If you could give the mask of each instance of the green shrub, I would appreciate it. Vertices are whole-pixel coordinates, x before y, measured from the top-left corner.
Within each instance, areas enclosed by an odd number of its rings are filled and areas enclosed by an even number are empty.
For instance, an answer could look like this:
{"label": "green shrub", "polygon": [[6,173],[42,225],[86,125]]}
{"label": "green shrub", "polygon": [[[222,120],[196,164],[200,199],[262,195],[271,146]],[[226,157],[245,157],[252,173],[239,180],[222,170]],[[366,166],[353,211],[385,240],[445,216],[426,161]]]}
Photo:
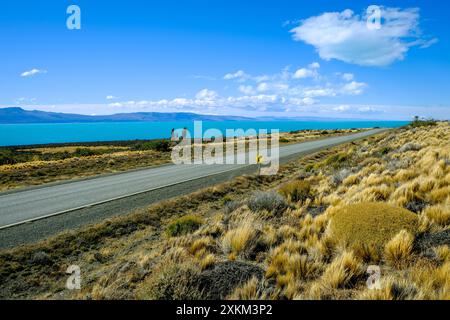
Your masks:
{"label": "green shrub", "polygon": [[388,154],[391,150],[391,148],[387,146],[380,148],[378,151],[380,155],[384,155]]}
{"label": "green shrub", "polygon": [[153,150],[161,152],[169,152],[171,149],[170,142],[166,140],[158,140],[156,141],[149,141],[136,143],[136,144],[132,146],[132,149],[135,150],[145,151],[148,150]]}
{"label": "green shrub", "polygon": [[1,149],[0,152],[0,165],[11,164],[15,164],[16,162],[16,160],[13,153],[10,149]]}
{"label": "green shrub", "polygon": [[420,118],[416,116],[414,120],[408,125],[412,128],[422,127],[433,126],[437,125],[437,124],[436,120],[432,119],[420,119]]}
{"label": "green shrub", "polygon": [[405,209],[383,203],[372,203],[368,202],[349,205],[337,209],[335,214],[331,216],[330,231],[333,237],[337,240],[347,245],[357,247],[365,246],[382,249],[389,240],[404,229],[414,234],[417,231],[418,221],[417,215]]}
{"label": "green shrub", "polygon": [[287,183],[280,187],[279,192],[281,194],[288,200],[294,202],[304,201],[309,198],[313,198],[313,194],[311,188],[310,182],[303,180],[297,180],[292,182]]}
{"label": "green shrub", "polygon": [[347,153],[343,152],[342,153],[338,153],[331,156],[326,159],[324,163],[327,166],[329,166],[335,169],[337,169],[339,168],[345,163],[349,160],[349,156]]}
{"label": "green shrub", "polygon": [[92,156],[98,154],[98,153],[91,149],[87,148],[77,148],[73,154],[73,156],[79,157],[83,157]]}
{"label": "green shrub", "polygon": [[171,237],[183,235],[194,232],[196,230],[203,224],[203,220],[199,217],[195,215],[187,215],[176,219],[169,224],[166,229],[166,234]]}

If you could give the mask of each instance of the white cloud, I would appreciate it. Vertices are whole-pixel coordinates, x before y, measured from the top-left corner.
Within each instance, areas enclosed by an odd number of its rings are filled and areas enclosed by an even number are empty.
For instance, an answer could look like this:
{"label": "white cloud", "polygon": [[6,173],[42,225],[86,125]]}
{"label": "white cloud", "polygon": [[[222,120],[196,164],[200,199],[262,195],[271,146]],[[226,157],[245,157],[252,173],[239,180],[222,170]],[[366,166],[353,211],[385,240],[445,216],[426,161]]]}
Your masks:
{"label": "white cloud", "polygon": [[360,82],[352,81],[352,82],[345,84],[342,89],[342,93],[352,95],[360,95],[364,90],[367,86],[367,84],[362,82]]}
{"label": "white cloud", "polygon": [[312,98],[317,97],[332,97],[337,95],[334,89],[328,88],[316,88],[312,89],[307,89],[303,91],[304,96]]}
{"label": "white cloud", "polygon": [[197,93],[195,97],[196,97],[197,100],[206,100],[211,101],[216,99],[218,95],[217,94],[215,91],[207,89],[203,89]]}
{"label": "white cloud", "polygon": [[19,97],[21,98],[16,99],[15,102],[16,105],[25,104],[32,104],[36,103],[37,99],[35,98]]}
{"label": "white cloud", "polygon": [[242,85],[240,86],[239,86],[238,90],[242,93],[246,95],[250,95],[254,94],[254,88],[250,85],[244,86],[246,85]]}
{"label": "white cloud", "polygon": [[350,81],[354,80],[354,75],[350,73],[344,73],[343,75],[342,73],[342,78],[346,81]]}
{"label": "white cloud", "polygon": [[350,109],[350,106],[348,105],[339,105],[341,106],[334,107],[333,110],[336,111],[340,112],[344,112]]}
{"label": "white cloud", "polygon": [[40,74],[48,72],[46,70],[42,70],[34,68],[28,71],[23,72],[20,76],[23,77],[28,77],[33,76],[37,74]]}
{"label": "white cloud", "polygon": [[111,103],[107,105],[110,107],[121,107],[124,105],[122,103],[116,102],[117,103]]}
{"label": "white cloud", "polygon": [[300,68],[302,69],[299,69],[294,73],[293,78],[297,79],[301,79],[311,77],[313,77],[315,73],[314,72],[314,71],[304,68]]}
{"label": "white cloud", "polygon": [[106,100],[113,100],[119,98],[117,97],[112,95],[108,95],[107,97],[106,95]]}
{"label": "white cloud", "polygon": [[348,9],[341,12],[329,12],[301,21],[299,26],[291,30],[294,40],[301,41],[314,46],[320,57],[325,60],[337,59],[349,63],[366,66],[386,66],[398,60],[403,60],[409,49],[414,46],[424,48],[436,42],[436,39],[426,40],[421,34],[419,27],[419,9],[415,8],[404,9],[380,7],[383,23],[380,29],[369,29],[366,22],[368,18],[365,14],[361,16]]}
{"label": "white cloud", "polygon": [[269,85],[267,83],[263,82],[264,83],[260,83],[257,88],[257,90],[261,92],[268,91],[269,89]]}
{"label": "white cloud", "polygon": [[224,79],[227,80],[232,80],[236,79],[240,81],[244,81],[249,78],[249,74],[248,76],[243,70],[239,70],[233,73],[229,73],[224,76]]}
{"label": "white cloud", "polygon": [[380,111],[375,108],[370,106],[366,106],[362,107],[359,107],[357,110],[361,113],[376,113]]}
{"label": "white cloud", "polygon": [[[179,110],[203,113],[208,112],[220,112],[226,109],[232,109],[236,110],[278,112],[282,110],[302,110],[307,107],[314,111],[314,106],[319,106],[322,98],[344,97],[345,96],[362,94],[367,86],[365,82],[348,81],[344,82],[340,79],[355,79],[354,75],[339,73],[333,75],[338,77],[338,81],[334,83],[330,82],[330,77],[320,75],[318,71],[320,67],[319,63],[315,62],[293,72],[287,66],[277,73],[261,76],[254,76],[241,71],[230,73],[223,78],[233,79],[238,82],[235,93],[224,96],[213,90],[205,88],[199,91],[190,98],[184,97],[176,97],[172,99],[164,99],[156,101],[147,100],[118,102],[109,104],[109,106],[123,112],[123,108],[128,111],[135,110]],[[350,110],[343,106],[334,106],[334,109],[328,109],[340,114],[345,111],[362,112],[355,109]],[[245,84],[240,83],[240,79],[247,79]]]}

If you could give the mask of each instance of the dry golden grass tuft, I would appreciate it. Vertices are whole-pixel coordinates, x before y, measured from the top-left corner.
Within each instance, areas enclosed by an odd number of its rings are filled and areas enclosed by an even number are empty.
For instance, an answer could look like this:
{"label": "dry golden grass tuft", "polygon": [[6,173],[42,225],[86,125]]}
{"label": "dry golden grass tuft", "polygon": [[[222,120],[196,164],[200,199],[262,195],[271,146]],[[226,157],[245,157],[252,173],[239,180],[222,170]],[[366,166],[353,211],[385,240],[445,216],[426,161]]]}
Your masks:
{"label": "dry golden grass tuft", "polygon": [[426,217],[434,223],[442,227],[446,227],[450,225],[450,206],[446,205],[435,205],[437,206],[432,206],[425,209],[423,213],[425,217]]}
{"label": "dry golden grass tuft", "polygon": [[309,181],[303,180],[295,180],[295,181],[287,183],[280,187],[279,192],[288,200],[292,202],[302,202],[313,197],[313,193],[311,189],[311,185]]}
{"label": "dry golden grass tuft", "polygon": [[390,265],[398,269],[406,267],[412,260],[412,253],[414,241],[414,236],[410,233],[405,230],[402,230],[387,243],[385,247],[384,257],[386,262]]}
{"label": "dry golden grass tuft", "polygon": [[414,283],[407,279],[395,278],[397,277],[389,276],[388,277],[382,278],[380,283],[381,287],[380,289],[366,289],[359,293],[358,299],[367,300],[408,300],[421,299],[423,298],[420,291]]}
{"label": "dry golden grass tuft", "polygon": [[237,256],[250,246],[256,239],[257,234],[256,232],[254,219],[248,217],[242,221],[240,226],[237,227],[226,232],[222,239],[222,247],[224,252],[229,254],[233,257]]}
{"label": "dry golden grass tuft", "polygon": [[441,246],[435,247],[434,250],[437,260],[442,263],[446,262],[450,262],[450,247],[447,245],[443,245]]}
{"label": "dry golden grass tuft", "polygon": [[320,279],[321,286],[329,287],[334,289],[343,288],[353,287],[361,278],[364,273],[363,263],[350,251],[343,251],[340,255],[335,258],[326,268],[323,274]]}
{"label": "dry golden grass tuft", "polygon": [[232,294],[228,297],[228,299],[233,300],[263,300],[267,298],[261,286],[260,282],[256,277],[252,277],[249,281],[242,286],[236,288]]}

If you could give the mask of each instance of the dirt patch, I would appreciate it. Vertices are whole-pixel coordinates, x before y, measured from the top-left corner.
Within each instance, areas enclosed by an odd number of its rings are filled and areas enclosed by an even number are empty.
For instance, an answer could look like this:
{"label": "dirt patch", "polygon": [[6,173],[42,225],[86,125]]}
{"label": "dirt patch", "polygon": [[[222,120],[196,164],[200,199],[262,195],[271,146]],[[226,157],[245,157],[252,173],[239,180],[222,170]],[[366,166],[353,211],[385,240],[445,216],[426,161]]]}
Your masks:
{"label": "dirt patch", "polygon": [[450,246],[450,229],[439,232],[435,233],[430,233],[422,235],[416,239],[415,244],[415,249],[419,252],[427,256],[433,256],[434,254],[432,249],[439,246],[446,245]]}

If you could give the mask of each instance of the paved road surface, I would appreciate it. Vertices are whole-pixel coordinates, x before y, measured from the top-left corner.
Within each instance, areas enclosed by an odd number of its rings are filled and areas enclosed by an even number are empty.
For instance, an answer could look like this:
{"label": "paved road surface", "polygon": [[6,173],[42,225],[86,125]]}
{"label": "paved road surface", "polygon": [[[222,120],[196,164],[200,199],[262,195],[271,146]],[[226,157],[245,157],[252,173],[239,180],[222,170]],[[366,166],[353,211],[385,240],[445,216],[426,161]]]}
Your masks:
{"label": "paved road surface", "polygon": [[[222,172],[238,170],[249,165],[201,165],[170,165],[104,176],[95,178],[64,183],[0,194],[0,229],[2,229],[51,216],[70,213],[83,208],[127,197],[152,190],[204,177],[217,175]],[[384,129],[375,129],[366,132],[314,141],[284,146],[280,148],[280,160],[299,153],[305,153],[366,137],[378,133]]]}

